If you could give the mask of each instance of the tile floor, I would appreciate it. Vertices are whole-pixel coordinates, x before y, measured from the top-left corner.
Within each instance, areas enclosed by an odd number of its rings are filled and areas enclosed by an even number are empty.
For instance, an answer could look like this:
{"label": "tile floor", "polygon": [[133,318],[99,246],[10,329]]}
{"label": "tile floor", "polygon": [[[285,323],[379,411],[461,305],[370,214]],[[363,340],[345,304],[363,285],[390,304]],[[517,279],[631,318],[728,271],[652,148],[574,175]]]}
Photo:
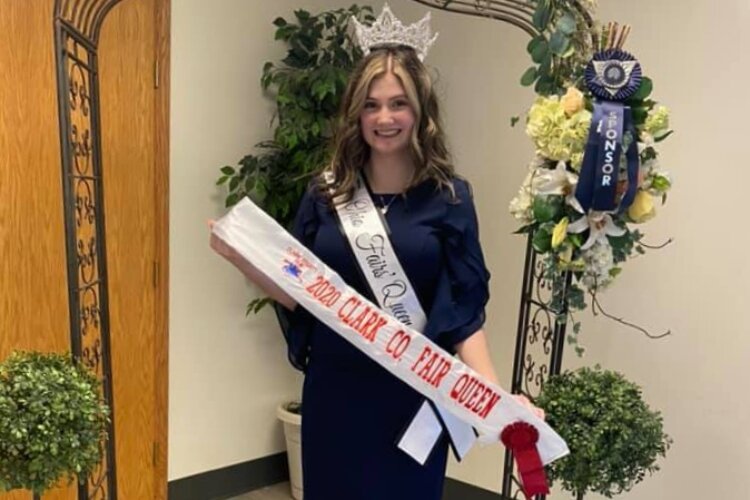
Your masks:
{"label": "tile floor", "polygon": [[289,483],[285,482],[272,486],[256,490],[228,500],[292,500]]}

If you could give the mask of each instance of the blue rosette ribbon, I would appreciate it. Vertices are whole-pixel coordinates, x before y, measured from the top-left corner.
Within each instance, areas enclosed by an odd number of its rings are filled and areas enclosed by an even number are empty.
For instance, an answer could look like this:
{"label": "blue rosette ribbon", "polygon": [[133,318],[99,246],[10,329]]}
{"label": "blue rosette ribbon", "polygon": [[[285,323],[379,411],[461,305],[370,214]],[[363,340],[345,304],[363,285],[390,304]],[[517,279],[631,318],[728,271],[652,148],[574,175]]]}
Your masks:
{"label": "blue rosette ribbon", "polygon": [[[575,196],[586,213],[590,210],[607,212],[624,211],[633,203],[638,186],[639,157],[637,147],[637,136],[630,107],[623,103],[638,91],[642,80],[642,71],[639,63],[631,54],[619,49],[608,49],[595,54],[587,66],[585,73],[586,84],[595,97],[592,119]],[[617,190],[620,173],[621,157],[624,153],[626,161],[627,188],[619,203]],[[626,142],[626,134],[631,138]]]}

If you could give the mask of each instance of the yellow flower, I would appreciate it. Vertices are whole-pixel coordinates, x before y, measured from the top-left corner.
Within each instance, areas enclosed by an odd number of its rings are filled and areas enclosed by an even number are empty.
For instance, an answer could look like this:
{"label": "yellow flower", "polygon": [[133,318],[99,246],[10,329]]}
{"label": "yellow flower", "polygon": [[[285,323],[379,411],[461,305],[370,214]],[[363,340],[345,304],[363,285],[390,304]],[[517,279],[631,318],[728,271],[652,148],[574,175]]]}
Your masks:
{"label": "yellow flower", "polygon": [[669,128],[669,109],[663,106],[659,106],[647,114],[644,126],[644,131],[656,137],[666,132]]}
{"label": "yellow flower", "polygon": [[566,94],[561,98],[561,103],[566,115],[569,117],[575,114],[584,108],[584,94],[574,87],[568,87]]}
{"label": "yellow flower", "polygon": [[570,161],[572,167],[576,170],[580,167],[591,121],[591,113],[583,108],[579,110],[571,116],[567,116],[562,104],[557,96],[546,98],[538,98],[529,111],[526,132],[534,141],[538,155],[555,161]]}
{"label": "yellow flower", "polygon": [[563,243],[566,238],[567,234],[567,230],[569,221],[568,217],[565,217],[559,221],[553,229],[552,240],[551,244],[553,249],[557,248]]}
{"label": "yellow flower", "polygon": [[642,223],[652,218],[655,214],[655,210],[652,195],[643,190],[639,190],[631,206],[629,207],[628,212],[629,217],[636,223]]}
{"label": "yellow flower", "polygon": [[569,265],[571,263],[573,254],[573,247],[569,244],[559,255],[559,260],[562,265],[565,266]]}

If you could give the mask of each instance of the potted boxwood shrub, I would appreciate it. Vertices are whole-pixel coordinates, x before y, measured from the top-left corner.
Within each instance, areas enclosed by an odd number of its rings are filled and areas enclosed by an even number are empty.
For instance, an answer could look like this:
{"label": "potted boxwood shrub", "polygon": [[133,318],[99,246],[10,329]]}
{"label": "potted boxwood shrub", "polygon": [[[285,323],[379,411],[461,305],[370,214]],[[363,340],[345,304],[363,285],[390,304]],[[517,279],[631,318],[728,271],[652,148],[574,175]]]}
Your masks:
{"label": "potted boxwood shrub", "polygon": [[[298,204],[311,177],[329,158],[329,144],[340,101],[351,71],[362,56],[362,52],[353,42],[348,29],[351,16],[369,24],[374,20],[371,7],[353,5],[349,8],[329,10],[314,15],[304,10],[295,11],[295,20],[290,22],[280,17],[273,22],[276,27],[275,39],[283,41],[289,48],[286,56],[280,63],[266,62],[263,68],[261,84],[263,90],[273,95],[276,101],[275,126],[273,139],[256,144],[256,153],[249,154],[240,160],[238,167],[223,166],[217,184],[227,186],[226,207],[232,206],[248,195],[273,218],[286,227],[290,226]],[[284,426],[288,455],[292,493],[295,499],[302,499],[301,448],[300,444],[301,406],[300,402],[285,402],[278,407],[277,414]],[[263,297],[252,300],[247,307],[247,313],[258,313],[271,299]]]}
{"label": "potted boxwood shrub", "polygon": [[19,489],[31,490],[37,497],[64,480],[71,482],[77,476],[82,483],[100,462],[110,411],[102,400],[100,384],[96,377],[66,354],[27,352],[15,352],[0,364],[0,491]]}
{"label": "potted boxwood shrub", "polygon": [[586,367],[549,378],[535,403],[545,410],[549,424],[567,441],[571,451],[570,455],[552,464],[548,470],[551,481],[560,480],[564,489],[572,493],[579,500],[589,491],[598,493],[608,498],[629,490],[647,476],[659,470],[658,456],[664,457],[672,441],[664,432],[662,418],[659,412],[651,410],[642,398],[641,389],[616,372],[602,371],[598,365],[594,369]]}

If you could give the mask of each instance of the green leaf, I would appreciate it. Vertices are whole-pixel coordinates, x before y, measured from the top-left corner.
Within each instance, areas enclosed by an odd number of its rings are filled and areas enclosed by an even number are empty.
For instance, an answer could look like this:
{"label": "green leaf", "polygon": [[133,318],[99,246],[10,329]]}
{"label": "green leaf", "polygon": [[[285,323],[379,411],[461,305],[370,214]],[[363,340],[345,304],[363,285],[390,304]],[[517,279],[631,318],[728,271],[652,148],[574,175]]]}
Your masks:
{"label": "green leaf", "polygon": [[531,56],[533,62],[538,64],[542,62],[549,51],[548,41],[541,35],[532,39],[527,46],[527,50]]}
{"label": "green leaf", "polygon": [[228,176],[235,175],[236,172],[234,168],[230,166],[225,166],[221,168],[221,171],[223,174]]}
{"label": "green leaf", "polygon": [[277,17],[273,22],[274,25],[278,27],[282,27],[287,25],[287,21],[283,18],[281,17]]}
{"label": "green leaf", "polygon": [[644,101],[650,95],[653,90],[653,84],[652,80],[647,77],[643,77],[640,85],[637,92],[629,99],[639,101]]}
{"label": "green leaf", "polygon": [[547,95],[554,94],[556,90],[556,86],[553,79],[550,77],[540,77],[537,81],[534,88],[537,93],[541,95]]}
{"label": "green leaf", "polygon": [[223,184],[227,181],[229,177],[227,176],[222,176],[217,180],[216,185],[221,185]]}
{"label": "green leaf", "polygon": [[513,127],[517,124],[520,119],[520,117],[518,116],[512,116],[510,120],[511,127]]}
{"label": "green leaf", "polygon": [[537,224],[533,223],[533,224],[524,225],[512,233],[515,234],[527,234],[533,231]]}
{"label": "green leaf", "polygon": [[532,85],[537,78],[537,71],[536,67],[529,67],[524,73],[521,79],[521,85],[528,86]]}
{"label": "green leaf", "polygon": [[556,31],[550,39],[549,46],[550,49],[554,54],[561,55],[566,52],[570,44],[570,40],[568,36],[564,33],[560,31]]}
{"label": "green leaf", "polygon": [[654,137],[654,142],[658,143],[664,140],[674,133],[674,131],[672,130],[667,130],[669,131],[664,131],[659,133],[655,136]]}
{"label": "green leaf", "polygon": [[309,20],[311,16],[309,12],[304,10],[305,9],[300,9],[296,11],[295,10],[295,15],[299,21],[304,22]]}
{"label": "green leaf", "polygon": [[551,250],[551,240],[552,236],[550,231],[540,228],[534,233],[532,240],[532,245],[535,250],[539,253],[545,254]]}
{"label": "green leaf", "polygon": [[540,65],[538,70],[540,78],[551,79],[552,76],[551,71],[552,62],[553,58],[552,53],[548,52],[542,61]]}
{"label": "green leaf", "polygon": [[546,1],[539,1],[536,10],[533,15],[533,23],[536,28],[540,31],[544,31],[549,23],[552,13],[551,9]]}
{"label": "green leaf", "polygon": [[228,195],[225,201],[225,205],[227,208],[233,206],[239,201],[239,197],[237,193],[233,193],[229,195]]}
{"label": "green leaf", "polygon": [[638,107],[634,107],[631,111],[633,121],[635,125],[642,125],[645,121],[649,112],[646,108]]}
{"label": "green leaf", "polygon": [[576,30],[576,21],[573,15],[569,12],[565,12],[562,16],[557,23],[557,27],[559,30],[567,35],[572,35]]}
{"label": "green leaf", "polygon": [[534,220],[541,223],[556,221],[562,213],[563,204],[562,197],[551,195],[549,196],[536,196],[533,201],[532,208]]}

